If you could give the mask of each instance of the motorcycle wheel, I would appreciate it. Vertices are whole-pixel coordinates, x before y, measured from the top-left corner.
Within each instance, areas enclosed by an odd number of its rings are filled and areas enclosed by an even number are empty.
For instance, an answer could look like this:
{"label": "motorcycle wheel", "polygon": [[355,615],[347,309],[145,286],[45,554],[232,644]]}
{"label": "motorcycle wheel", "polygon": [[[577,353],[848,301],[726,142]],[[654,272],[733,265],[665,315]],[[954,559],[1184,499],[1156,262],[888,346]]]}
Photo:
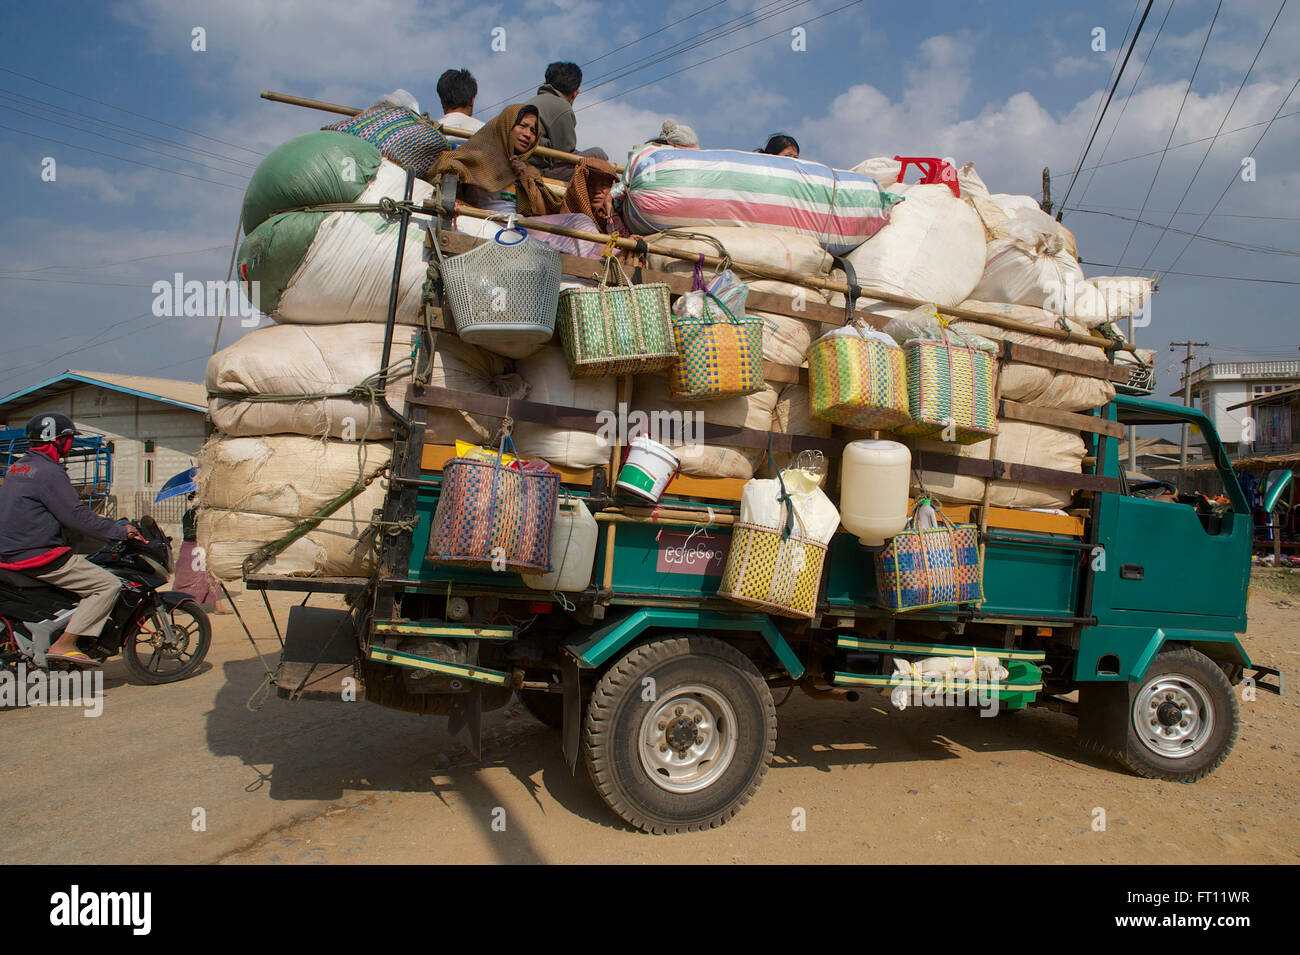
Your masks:
{"label": "motorcycle wheel", "polygon": [[167,647],[157,621],[150,617],[125,640],[120,652],[127,671],[137,682],[153,685],[175,682],[191,676],[203,662],[211,642],[211,624],[205,611],[194,601],[186,600],[169,609],[159,605],[154,614],[168,613],[168,619],[180,642],[179,647]]}

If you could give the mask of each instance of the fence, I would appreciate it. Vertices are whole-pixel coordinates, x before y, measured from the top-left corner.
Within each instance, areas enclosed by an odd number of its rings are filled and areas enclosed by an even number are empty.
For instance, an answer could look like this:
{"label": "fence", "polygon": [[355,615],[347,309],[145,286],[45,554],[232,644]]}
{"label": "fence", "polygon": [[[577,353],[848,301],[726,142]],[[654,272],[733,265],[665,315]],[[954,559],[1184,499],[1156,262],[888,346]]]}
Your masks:
{"label": "fence", "polygon": [[187,496],[182,494],[157,503],[153,499],[156,492],[146,491],[136,491],[130,504],[131,514],[122,513],[121,516],[136,519],[150,515],[158,524],[180,524],[184,513],[190,505]]}

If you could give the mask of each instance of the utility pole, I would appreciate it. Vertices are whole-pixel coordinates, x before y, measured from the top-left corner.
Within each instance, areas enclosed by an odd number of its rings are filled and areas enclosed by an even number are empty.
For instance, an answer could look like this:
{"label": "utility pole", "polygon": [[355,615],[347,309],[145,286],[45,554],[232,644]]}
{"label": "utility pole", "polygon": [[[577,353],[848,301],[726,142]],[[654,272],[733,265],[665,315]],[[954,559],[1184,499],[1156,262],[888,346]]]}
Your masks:
{"label": "utility pole", "polygon": [[[1191,385],[1190,381],[1192,356],[1192,348],[1197,347],[1208,347],[1208,343],[1188,340],[1170,343],[1170,351],[1174,351],[1179,346],[1186,346],[1186,356],[1182,362],[1185,366],[1183,375],[1184,385],[1184,407],[1191,407]],[[1187,462],[1187,424],[1182,424],[1181,429],[1180,452],[1180,484],[1182,476],[1181,472],[1186,470]]]}
{"label": "utility pole", "polygon": [[1046,214],[1050,216],[1053,208],[1053,203],[1051,197],[1051,177],[1049,167],[1045,166],[1042,171],[1042,199],[1040,203],[1040,209]]}

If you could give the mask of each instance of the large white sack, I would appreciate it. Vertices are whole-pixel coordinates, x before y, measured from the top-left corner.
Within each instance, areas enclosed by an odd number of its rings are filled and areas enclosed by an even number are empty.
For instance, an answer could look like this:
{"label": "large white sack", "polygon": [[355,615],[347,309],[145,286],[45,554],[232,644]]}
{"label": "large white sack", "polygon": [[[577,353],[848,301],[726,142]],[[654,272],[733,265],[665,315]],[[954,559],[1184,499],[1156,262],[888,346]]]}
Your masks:
{"label": "large white sack", "polygon": [[[905,195],[904,201],[893,208],[889,224],[847,256],[863,292],[881,291],[943,306],[955,305],[967,297],[980,281],[985,268],[986,242],[980,219],[967,203],[954,197],[946,184],[905,186],[894,190]],[[843,305],[844,297],[836,292],[830,297],[833,305]],[[859,307],[871,311],[869,300],[859,299]]]}
{"label": "large white sack", "polygon": [[[823,437],[829,437],[831,433],[830,423],[814,418],[811,413],[811,398],[808,384],[791,383],[780,387],[772,419],[771,430],[777,433]],[[774,452],[775,466],[782,469],[790,466],[797,455],[786,452]],[[762,460],[754,458],[755,474],[766,474],[766,466]]]}
{"label": "large white sack", "polygon": [[1154,281],[1151,277],[1128,276],[1100,276],[1084,280],[1082,284],[1075,287],[1073,296],[1067,300],[1064,312],[1084,326],[1092,328],[1108,323],[1120,323],[1142,311],[1147,304],[1154,289]]}
{"label": "large white sack", "polygon": [[776,313],[757,311],[747,311],[747,315],[761,319],[763,323],[763,357],[766,362],[797,367],[804,363],[812,344],[821,335],[821,323],[815,320],[794,318]]}
{"label": "large white sack", "polygon": [[869,158],[852,167],[850,171],[875,179],[880,186],[896,193],[899,191],[893,188],[898,182],[901,172],[901,162],[891,157],[882,156]]}
{"label": "large white sack", "polygon": [[[353,398],[304,398],[312,394],[340,394],[370,378],[381,368],[385,327],[371,322],[324,326],[276,325],[256,329],[212,356],[206,365],[205,384],[209,394],[208,409],[215,428],[225,434],[234,436],[286,433],[331,437],[378,438],[392,436],[392,419],[376,404]],[[389,359],[390,367],[402,363],[402,373],[389,378],[386,389],[387,400],[401,413],[410,381],[410,356],[417,333],[413,328],[396,329]],[[299,396],[278,401],[242,400],[236,395],[262,396],[275,394]]]}
{"label": "large white sack", "polygon": [[987,246],[987,257],[983,275],[968,297],[982,301],[1011,303],[1049,309],[1063,315],[1068,290],[1083,282],[1083,272],[1074,257],[1063,248],[1060,237],[1039,236],[1031,242],[1016,238],[999,238],[991,240]]}
{"label": "large white sack", "polygon": [[[699,226],[680,231],[713,237],[734,261],[815,277],[825,277],[831,268],[832,258],[813,237],[791,232],[780,232],[743,227]],[[650,247],[713,257],[720,255],[717,246],[706,239],[694,239],[672,234],[659,233],[643,237]],[[652,270],[676,274],[692,275],[695,262],[652,253],[647,256],[647,267]],[[747,274],[741,266],[735,266],[736,275],[754,291],[784,294],[792,290],[796,293],[801,287],[770,279],[759,279]],[[808,295],[817,296],[817,291],[805,290]],[[706,268],[706,276],[712,276],[714,270]]]}
{"label": "large white sack", "polygon": [[[230,437],[217,435],[200,450],[198,481],[201,506],[197,526],[198,545],[203,549],[209,570],[221,579],[239,579],[244,558],[262,546],[286,535],[299,523],[360,480],[372,478],[391,462],[392,448],[389,442],[352,442],[314,439],[302,436]],[[370,553],[370,523],[374,510],[383,504],[386,482],[377,477],[367,489],[259,570],[268,573],[291,575],[357,576],[367,574],[372,564]]]}
{"label": "large white sack", "polygon": [[[1014,361],[999,364],[999,387],[1001,397],[1037,406],[1072,411],[1083,411],[1103,406],[1114,397],[1114,387],[1111,381]],[[1005,330],[1000,327],[962,320],[954,327],[989,339],[1024,344],[1070,356],[1101,362],[1106,362],[1106,351],[1101,348],[1022,332]],[[961,303],[961,308],[991,313],[1005,318],[1040,327],[1060,329],[1063,323],[1067,331],[1085,335],[1087,331],[1081,324],[1043,310],[1025,306],[969,300]]]}
{"label": "large white sack", "polygon": [[[1076,473],[1081,473],[1085,446],[1079,434],[1054,427],[1017,421],[999,420],[996,453],[997,460]],[[924,454],[952,455],[987,460],[992,444],[960,445],[941,441],[904,438],[903,442],[912,449],[914,472],[912,482],[912,493],[926,490],[943,503],[982,503],[986,479],[977,476],[949,474],[925,469]],[[1005,480],[993,481],[989,502],[995,506],[1014,508],[1063,508],[1069,505],[1073,494],[1069,489]],[[917,483],[915,476],[916,469],[921,470],[922,482]]]}
{"label": "large white sack", "polygon": [[[616,412],[617,379],[613,377],[581,379],[571,378],[563,347],[548,347],[532,356],[516,360],[516,369],[527,385],[527,400],[538,403],[611,412]],[[608,464],[611,446],[597,436],[595,426],[590,430],[569,429],[520,420],[514,424],[512,438],[517,451],[522,457],[540,457],[555,466],[582,470]]]}
{"label": "large white sack", "polygon": [[[273,317],[278,322],[316,324],[386,321],[400,223],[387,221],[377,213],[337,212],[322,221],[302,262],[281,295]],[[419,324],[422,292],[427,275],[427,257],[424,247],[425,232],[421,223],[408,223],[407,242],[404,251],[396,318],[399,324]]]}
{"label": "large white sack", "polygon": [[[765,384],[763,390],[748,396],[699,401],[681,401],[672,398],[666,374],[637,375],[634,379],[630,408],[647,414],[679,412],[677,420],[724,426],[770,431],[778,393],[770,384]],[[671,447],[681,460],[681,473],[694,476],[748,479],[754,475],[755,462],[765,458],[765,451],[704,444],[701,435],[695,430],[692,442],[665,440],[670,435],[652,436]]]}

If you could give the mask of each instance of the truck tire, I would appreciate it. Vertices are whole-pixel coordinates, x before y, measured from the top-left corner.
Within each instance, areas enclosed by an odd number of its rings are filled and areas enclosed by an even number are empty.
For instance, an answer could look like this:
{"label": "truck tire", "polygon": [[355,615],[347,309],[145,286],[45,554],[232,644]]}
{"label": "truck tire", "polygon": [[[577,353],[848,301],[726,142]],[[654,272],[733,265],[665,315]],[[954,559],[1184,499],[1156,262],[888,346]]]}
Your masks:
{"label": "truck tire", "polygon": [[584,730],[584,751],[590,777],[602,798],[621,818],[638,829],[657,834],[701,831],[725,824],[753,797],[766,773],[775,749],[777,720],[770,689],[753,663],[737,649],[716,638],[697,636],[674,636],[637,646],[615,663],[598,682],[589,701]]}
{"label": "truck tire", "polygon": [[564,698],[562,693],[554,693],[538,690],[519,690],[518,694],[521,701],[530,714],[547,726],[560,731],[563,727],[564,711]]}
{"label": "truck tire", "polygon": [[1118,755],[1122,763],[1138,775],[1178,782],[1195,782],[1210,774],[1226,759],[1236,740],[1239,726],[1239,706],[1234,691],[1221,667],[1199,651],[1185,648],[1158,653],[1134,694],[1130,709],[1125,750]]}

